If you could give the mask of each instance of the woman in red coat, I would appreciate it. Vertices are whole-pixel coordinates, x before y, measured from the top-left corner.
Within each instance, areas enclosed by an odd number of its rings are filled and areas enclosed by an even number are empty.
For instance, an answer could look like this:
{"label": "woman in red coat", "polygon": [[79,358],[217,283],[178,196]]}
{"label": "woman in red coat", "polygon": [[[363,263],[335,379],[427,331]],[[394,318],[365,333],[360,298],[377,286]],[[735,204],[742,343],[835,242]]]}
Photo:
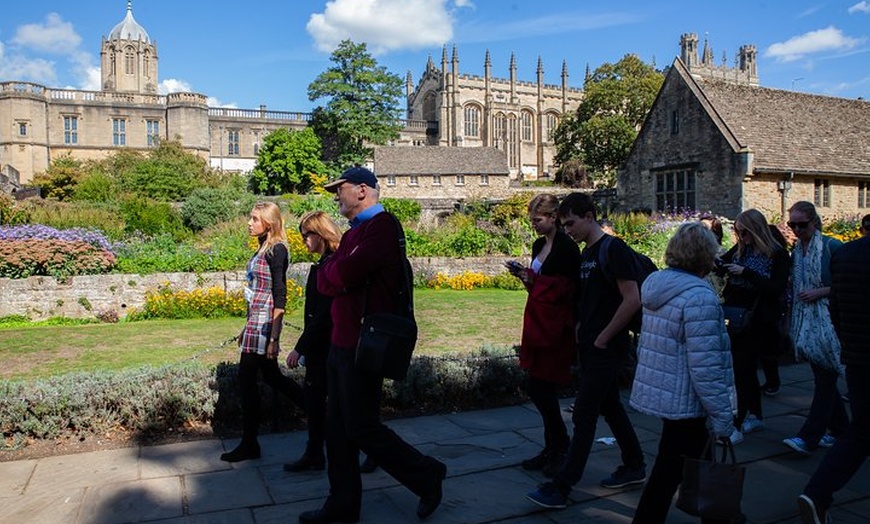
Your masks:
{"label": "woman in red coat", "polygon": [[533,243],[531,267],[525,268],[514,262],[508,264],[509,271],[523,281],[529,294],[525,308],[520,358],[520,366],[528,372],[526,386],[528,395],[543,418],[545,447],[542,452],[522,463],[523,468],[529,470],[543,470],[544,475],[553,476],[560,466],[570,442],[558,400],[559,389],[570,382],[570,371],[574,358],[575,336],[574,308],[576,280],[580,267],[580,252],[576,243],[560,229],[557,216],[558,200],[554,195],[542,194],[532,199],[528,206],[530,223],[540,237]]}

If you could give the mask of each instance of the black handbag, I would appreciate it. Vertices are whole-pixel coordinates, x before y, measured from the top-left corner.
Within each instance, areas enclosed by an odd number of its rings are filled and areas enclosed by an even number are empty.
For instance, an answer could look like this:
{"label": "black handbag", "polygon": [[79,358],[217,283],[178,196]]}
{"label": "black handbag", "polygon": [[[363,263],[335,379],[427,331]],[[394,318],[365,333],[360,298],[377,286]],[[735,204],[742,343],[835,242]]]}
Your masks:
{"label": "black handbag", "polygon": [[683,468],[683,478],[676,503],[677,508],[691,515],[706,519],[729,520],[736,519],[742,516],[741,504],[745,474],[745,467],[737,464],[733,445],[729,439],[723,439],[721,459],[717,462],[714,448],[715,436],[711,434],[704,451],[705,458],[699,459],[684,457]]}
{"label": "black handbag", "polygon": [[412,270],[406,255],[405,238],[401,223],[391,214],[398,230],[403,278],[403,285],[400,290],[399,300],[400,308],[398,313],[368,313],[369,289],[366,289],[364,309],[355,357],[355,367],[363,373],[402,381],[406,376],[417,339],[418,331],[413,309],[413,289]]}
{"label": "black handbag", "polygon": [[725,320],[726,329],[730,335],[738,335],[746,333],[750,328],[752,324],[752,319],[754,312],[754,308],[749,308],[734,306],[722,306]]}

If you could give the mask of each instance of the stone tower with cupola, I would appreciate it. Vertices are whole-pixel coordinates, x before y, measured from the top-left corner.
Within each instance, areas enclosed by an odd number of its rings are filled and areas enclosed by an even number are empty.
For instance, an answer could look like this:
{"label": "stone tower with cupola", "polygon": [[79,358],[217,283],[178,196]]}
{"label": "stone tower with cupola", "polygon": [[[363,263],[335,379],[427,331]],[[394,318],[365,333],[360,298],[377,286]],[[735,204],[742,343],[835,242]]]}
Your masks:
{"label": "stone tower with cupola", "polygon": [[156,43],[151,40],[144,28],[135,21],[132,12],[132,1],[128,0],[126,17],[114,27],[107,38],[103,38],[101,48],[101,87],[103,91],[127,93],[150,94],[157,94],[158,78],[158,57]]}

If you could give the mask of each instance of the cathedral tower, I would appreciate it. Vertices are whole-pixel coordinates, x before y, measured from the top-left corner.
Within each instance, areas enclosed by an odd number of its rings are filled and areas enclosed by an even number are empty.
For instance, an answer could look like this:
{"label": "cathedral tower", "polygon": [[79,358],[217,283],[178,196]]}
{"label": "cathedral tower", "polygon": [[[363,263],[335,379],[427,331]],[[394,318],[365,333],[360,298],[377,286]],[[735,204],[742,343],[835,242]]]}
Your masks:
{"label": "cathedral tower", "polygon": [[135,21],[132,12],[132,1],[128,0],[126,17],[113,28],[108,37],[103,39],[101,47],[101,85],[103,91],[109,91],[145,94],[156,94],[158,83],[158,59],[156,43],[152,42],[144,28]]}

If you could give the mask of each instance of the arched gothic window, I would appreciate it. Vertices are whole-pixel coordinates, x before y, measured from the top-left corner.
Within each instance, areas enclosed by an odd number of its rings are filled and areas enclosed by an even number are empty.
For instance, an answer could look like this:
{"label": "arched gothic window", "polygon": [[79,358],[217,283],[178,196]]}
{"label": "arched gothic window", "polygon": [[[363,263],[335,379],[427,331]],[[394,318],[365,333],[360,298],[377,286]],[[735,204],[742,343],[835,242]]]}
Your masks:
{"label": "arched gothic window", "polygon": [[530,111],[524,110],[521,115],[521,137],[522,141],[529,142],[534,140],[533,125],[533,116]]}
{"label": "arched gothic window", "polygon": [[477,105],[469,104],[464,108],[464,136],[471,137],[480,137],[480,109]]}
{"label": "arched gothic window", "polygon": [[127,47],[125,51],[125,72],[127,75],[131,75],[135,74],[135,53],[132,47]]}
{"label": "arched gothic window", "polygon": [[554,113],[547,113],[545,121],[545,128],[546,140],[550,142],[554,141],[554,134],[556,129],[558,125],[558,115]]}
{"label": "arched gothic window", "polygon": [[150,51],[146,50],[143,56],[143,73],[146,78],[150,78]]}

